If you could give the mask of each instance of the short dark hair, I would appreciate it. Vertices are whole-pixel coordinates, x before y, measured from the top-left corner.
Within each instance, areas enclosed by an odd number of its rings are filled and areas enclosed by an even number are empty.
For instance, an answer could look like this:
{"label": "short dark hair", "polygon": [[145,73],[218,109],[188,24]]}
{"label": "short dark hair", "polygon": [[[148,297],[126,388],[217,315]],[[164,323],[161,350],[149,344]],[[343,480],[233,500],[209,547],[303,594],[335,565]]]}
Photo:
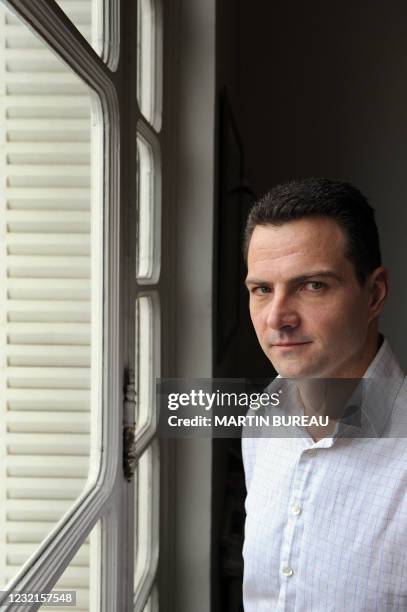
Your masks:
{"label": "short dark hair", "polygon": [[260,200],[255,203],[248,216],[244,236],[244,253],[246,261],[251,237],[256,226],[274,225],[278,226],[290,221],[303,218],[324,216],[332,219],[337,222],[344,232],[347,243],[345,256],[353,263],[358,281],[363,286],[368,275],[374,270],[381,265],[381,258],[379,238],[375,217],[375,211],[361,192],[350,184],[342,181],[323,178],[307,178],[278,185],[265,194]]}

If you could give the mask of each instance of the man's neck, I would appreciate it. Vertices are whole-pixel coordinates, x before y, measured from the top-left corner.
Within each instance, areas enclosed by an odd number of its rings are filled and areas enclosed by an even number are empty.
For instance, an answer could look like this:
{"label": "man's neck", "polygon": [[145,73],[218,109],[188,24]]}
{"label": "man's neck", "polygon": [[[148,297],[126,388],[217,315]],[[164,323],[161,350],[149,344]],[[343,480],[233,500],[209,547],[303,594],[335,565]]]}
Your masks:
{"label": "man's neck", "polygon": [[[327,377],[315,379],[307,379],[296,382],[299,393],[305,416],[328,416],[329,420],[329,425],[321,427],[310,428],[309,432],[316,441],[332,433],[335,429],[338,420],[342,419],[346,405],[369,366],[373,361],[383,342],[383,336],[379,333],[372,343],[372,349],[366,352],[367,358],[363,360],[358,368],[354,368],[352,376],[346,377],[341,376],[329,378]],[[359,376],[355,376],[355,371],[359,372]]]}

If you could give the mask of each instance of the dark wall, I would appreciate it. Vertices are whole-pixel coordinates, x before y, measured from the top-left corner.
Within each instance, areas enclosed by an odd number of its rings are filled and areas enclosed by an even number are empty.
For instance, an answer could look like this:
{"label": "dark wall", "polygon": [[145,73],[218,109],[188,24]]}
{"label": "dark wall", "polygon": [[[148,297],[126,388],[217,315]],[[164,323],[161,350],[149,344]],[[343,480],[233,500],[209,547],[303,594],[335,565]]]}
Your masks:
{"label": "dark wall", "polygon": [[[216,302],[215,307],[215,337],[222,317],[218,314],[228,312],[237,322],[234,332],[226,344],[219,346],[219,338],[215,338],[214,376],[223,377],[260,377],[273,375],[273,369],[259,347],[248,313],[248,293],[244,285],[246,270],[240,251],[233,254],[224,252],[224,247],[236,242],[236,232],[239,232],[239,242],[241,247],[243,229],[248,212],[258,192],[253,184],[249,167],[252,163],[243,128],[247,101],[245,93],[246,88],[242,57],[245,52],[246,34],[242,19],[244,19],[237,0],[220,0],[217,5],[217,63],[216,67],[217,83],[217,153],[216,157],[217,175],[217,188],[215,198],[215,232],[214,293]],[[222,191],[225,170],[223,166],[225,149],[228,145],[224,141],[224,116],[221,107],[225,97],[241,141],[242,153],[242,174],[239,194],[227,203],[231,214],[229,219],[225,217],[223,209],[225,195]],[[234,265],[240,267],[239,274],[240,284],[237,290],[234,270],[228,272],[218,263],[221,257],[234,261]],[[222,301],[222,293],[228,295],[237,295],[236,313],[227,300]],[[240,227],[236,228],[236,218],[232,208],[239,208]],[[219,244],[224,246],[219,252]]]}
{"label": "dark wall", "polygon": [[407,307],[407,295],[404,278],[404,234],[407,227],[407,39],[405,31],[407,4],[401,1],[360,0],[355,2],[314,1],[307,2],[276,0],[272,2],[245,2],[240,2],[240,60],[239,124],[245,148],[247,168],[257,191],[262,192],[277,183],[292,178],[308,176],[324,176],[351,181],[366,194],[376,209],[384,259],[391,271],[391,295],[383,317],[382,328],[389,337],[403,364],[407,368],[407,351],[404,340],[407,330],[404,314]]}

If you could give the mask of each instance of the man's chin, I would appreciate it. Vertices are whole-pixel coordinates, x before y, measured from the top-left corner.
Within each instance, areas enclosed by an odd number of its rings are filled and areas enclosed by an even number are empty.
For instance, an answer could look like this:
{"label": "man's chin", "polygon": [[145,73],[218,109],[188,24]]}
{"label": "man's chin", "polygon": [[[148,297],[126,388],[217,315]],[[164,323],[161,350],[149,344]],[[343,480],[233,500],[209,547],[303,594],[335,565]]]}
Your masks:
{"label": "man's chin", "polygon": [[272,362],[273,366],[279,375],[283,378],[319,378],[319,372],[316,372],[316,368],[311,367],[309,363],[294,363],[289,364],[285,363],[280,363]]}
{"label": "man's chin", "polygon": [[309,353],[307,359],[304,351],[308,353],[312,343],[307,343],[300,349],[286,350],[282,355],[277,346],[269,348],[268,357],[274,368],[282,378],[316,378],[320,377],[323,367],[319,360],[312,359],[312,355]]}
{"label": "man's chin", "polygon": [[304,370],[284,369],[277,370],[277,373],[283,378],[290,378],[294,379],[305,378],[309,376],[308,373],[305,373]]}

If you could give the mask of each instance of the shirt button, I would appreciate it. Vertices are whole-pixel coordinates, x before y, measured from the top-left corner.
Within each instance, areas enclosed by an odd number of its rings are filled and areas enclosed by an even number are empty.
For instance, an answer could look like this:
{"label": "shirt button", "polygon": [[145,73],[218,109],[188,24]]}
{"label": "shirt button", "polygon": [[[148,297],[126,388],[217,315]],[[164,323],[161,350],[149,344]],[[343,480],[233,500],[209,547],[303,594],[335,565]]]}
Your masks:
{"label": "shirt button", "polygon": [[311,456],[315,456],[316,454],[316,449],[312,448],[311,448],[307,450],[308,455]]}
{"label": "shirt button", "polygon": [[292,514],[297,516],[297,515],[301,514],[301,506],[297,504],[294,504],[291,508],[291,510]]}
{"label": "shirt button", "polygon": [[291,577],[293,575],[293,571],[291,567],[288,566],[284,566],[282,570],[283,575],[287,577]]}

